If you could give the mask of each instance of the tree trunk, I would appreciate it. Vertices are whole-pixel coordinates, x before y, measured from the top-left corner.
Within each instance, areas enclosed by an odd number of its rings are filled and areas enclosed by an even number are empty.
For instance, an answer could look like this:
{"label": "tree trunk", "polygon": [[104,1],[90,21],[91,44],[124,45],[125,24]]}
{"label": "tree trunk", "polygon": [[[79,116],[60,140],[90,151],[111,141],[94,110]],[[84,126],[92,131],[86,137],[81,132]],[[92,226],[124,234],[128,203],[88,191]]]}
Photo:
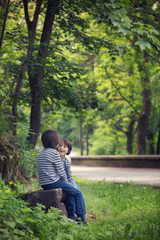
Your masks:
{"label": "tree trunk", "polygon": [[147,133],[147,136],[149,148],[149,154],[154,155],[155,154],[154,143],[154,137],[153,133]]}
{"label": "tree trunk", "polygon": [[88,124],[87,123],[87,128],[86,141],[86,155],[89,155],[89,142],[88,144],[89,136],[89,129],[90,125]]}
{"label": "tree trunk", "polygon": [[48,0],[47,12],[46,13],[41,40],[40,46],[38,54],[38,58],[36,62],[37,67],[36,70],[36,75],[32,76],[29,70],[29,80],[31,92],[32,101],[31,110],[30,121],[30,125],[29,134],[27,139],[32,146],[35,147],[39,134],[40,130],[40,126],[41,122],[40,123],[41,117],[41,100],[42,96],[43,80],[45,61],[47,54],[48,47],[50,40],[52,29],[54,19],[59,2],[58,0],[54,1]]}
{"label": "tree trunk", "polygon": [[160,153],[160,129],[158,135],[157,147],[156,154],[159,155]]}
{"label": "tree trunk", "polygon": [[127,152],[130,154],[134,153],[133,152],[133,143],[134,131],[135,117],[134,113],[131,113],[131,116],[127,131],[126,130],[127,142]]}
{"label": "tree trunk", "polygon": [[10,0],[2,0],[2,2],[0,4],[1,9],[0,18],[0,50],[1,50],[3,38],[4,37],[4,33],[7,19],[9,8],[9,6]]}
{"label": "tree trunk", "polygon": [[11,143],[10,143],[6,137],[1,137],[0,140],[0,178],[6,182],[4,183],[8,183],[9,181],[13,181],[17,182],[19,175],[19,158],[17,154],[17,150],[15,146]]}
{"label": "tree trunk", "polygon": [[28,32],[29,44],[25,61],[22,67],[18,78],[16,87],[13,99],[12,108],[12,115],[14,116],[14,120],[13,135],[16,135],[16,127],[18,116],[17,108],[19,96],[20,91],[22,86],[22,82],[25,75],[26,70],[28,66],[30,57],[32,56],[33,46],[35,39],[36,29],[41,6],[42,2],[42,0],[37,1],[37,3],[34,15],[33,21],[31,22],[29,18],[28,7],[28,0],[23,0],[25,16],[26,24],[27,22]]}
{"label": "tree trunk", "polygon": [[80,150],[80,154],[83,155],[83,147],[82,134],[82,117],[80,114],[79,123],[79,140]]}
{"label": "tree trunk", "polygon": [[146,154],[146,135],[147,131],[148,121],[150,115],[151,105],[151,97],[150,82],[147,70],[147,67],[145,66],[148,61],[148,59],[144,52],[144,61],[143,66],[140,62],[139,65],[139,69],[141,76],[141,80],[143,91],[142,89],[143,103],[142,110],[138,118],[137,133],[137,154],[140,155]]}

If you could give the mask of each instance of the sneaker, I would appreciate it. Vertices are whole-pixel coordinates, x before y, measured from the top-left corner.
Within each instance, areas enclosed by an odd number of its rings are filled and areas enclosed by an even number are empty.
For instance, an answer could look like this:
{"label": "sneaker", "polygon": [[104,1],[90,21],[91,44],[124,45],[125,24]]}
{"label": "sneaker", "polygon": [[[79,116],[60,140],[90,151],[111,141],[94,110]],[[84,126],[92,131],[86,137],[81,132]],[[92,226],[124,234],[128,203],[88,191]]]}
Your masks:
{"label": "sneaker", "polygon": [[87,221],[86,220],[82,222],[84,225],[88,225]]}
{"label": "sneaker", "polygon": [[85,215],[79,215],[77,216],[79,221],[78,220],[79,224],[86,224],[87,225],[88,224],[86,220],[85,219]]}
{"label": "sneaker", "polygon": [[68,216],[68,218],[77,222],[79,221],[78,217],[74,214],[73,216]]}
{"label": "sneaker", "polygon": [[86,220],[84,220],[80,219],[82,218],[78,218],[75,214],[72,216],[68,216],[69,219],[74,221],[78,223],[79,224],[89,225],[88,224]]}

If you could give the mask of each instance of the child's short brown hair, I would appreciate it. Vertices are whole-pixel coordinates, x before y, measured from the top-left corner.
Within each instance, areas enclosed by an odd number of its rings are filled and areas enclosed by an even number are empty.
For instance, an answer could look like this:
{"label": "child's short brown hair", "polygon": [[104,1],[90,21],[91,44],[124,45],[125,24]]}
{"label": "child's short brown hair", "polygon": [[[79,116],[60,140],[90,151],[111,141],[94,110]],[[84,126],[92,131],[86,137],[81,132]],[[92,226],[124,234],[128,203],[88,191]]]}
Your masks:
{"label": "child's short brown hair", "polygon": [[45,148],[51,148],[56,149],[57,146],[59,142],[59,135],[57,131],[56,130],[48,129],[50,130],[46,130],[42,135],[41,140],[44,147]]}
{"label": "child's short brown hair", "polygon": [[67,156],[68,155],[70,154],[72,149],[72,145],[70,141],[71,140],[69,140],[65,138],[62,139],[61,138],[59,142],[63,142],[68,148]]}

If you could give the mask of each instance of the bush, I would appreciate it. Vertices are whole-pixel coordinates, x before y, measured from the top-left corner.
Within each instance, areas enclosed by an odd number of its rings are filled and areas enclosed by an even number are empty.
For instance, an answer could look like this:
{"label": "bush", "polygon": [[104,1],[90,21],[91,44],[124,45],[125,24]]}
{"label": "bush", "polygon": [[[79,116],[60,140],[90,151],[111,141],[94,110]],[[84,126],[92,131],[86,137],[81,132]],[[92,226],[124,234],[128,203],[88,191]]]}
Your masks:
{"label": "bush", "polygon": [[28,144],[26,138],[27,140],[28,132],[28,124],[26,123],[17,123],[17,131],[16,142],[17,140],[18,149],[17,153],[19,157],[20,161],[20,164],[26,172],[29,177],[35,176],[33,177],[38,177],[37,166],[37,157],[39,153],[39,151],[38,149],[34,149]]}
{"label": "bush", "polygon": [[37,157],[39,153],[39,150],[35,149],[30,149],[26,147],[25,149],[22,147],[21,147],[18,152],[20,160],[20,163],[21,165],[25,170],[28,176],[29,175],[30,177],[35,176],[33,177],[38,177],[37,164]]}
{"label": "bush", "polygon": [[[38,204],[38,206],[34,208],[29,208],[26,203],[20,198],[20,194],[24,193],[20,184],[17,185],[10,181],[9,185],[5,185],[3,181],[0,181],[0,240],[15,240],[19,239],[26,240],[36,240],[43,239],[48,240],[55,239],[53,240],[64,239],[72,240],[79,239],[87,239],[82,236],[86,236],[85,231],[85,227],[77,224],[73,222],[70,222],[68,218],[60,215],[60,210],[53,208],[46,214],[45,213],[42,205]],[[14,186],[18,190],[13,190],[10,186]],[[82,230],[82,229],[84,230],[84,235]]]}

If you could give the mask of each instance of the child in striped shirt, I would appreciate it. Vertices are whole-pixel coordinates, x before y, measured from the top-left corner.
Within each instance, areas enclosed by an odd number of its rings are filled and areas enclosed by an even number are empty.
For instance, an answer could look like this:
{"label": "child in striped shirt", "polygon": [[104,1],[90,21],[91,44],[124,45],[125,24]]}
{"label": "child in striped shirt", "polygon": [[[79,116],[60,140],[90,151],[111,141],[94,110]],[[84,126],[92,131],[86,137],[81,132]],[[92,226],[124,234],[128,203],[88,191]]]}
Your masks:
{"label": "child in striped shirt", "polygon": [[[75,182],[72,176],[71,169],[70,160],[65,156],[70,154],[72,149],[72,145],[70,141],[68,139],[64,138],[62,139],[61,139],[58,145],[57,149],[61,157],[62,161],[64,167],[68,182],[74,186],[75,188],[80,189],[78,185]],[[66,208],[69,215],[72,215],[73,212],[77,214],[78,216],[78,213],[79,209],[77,209],[77,205],[75,204],[75,200],[73,196],[67,194],[65,202]],[[83,207],[85,208],[85,204]]]}
{"label": "child in striped shirt", "polygon": [[77,189],[77,185],[76,185],[74,180],[72,176],[71,169],[70,160],[65,156],[70,154],[72,149],[72,145],[70,141],[68,139],[64,138],[62,139],[61,139],[58,145],[57,149],[61,157],[62,161],[65,171],[65,174],[66,172],[68,182],[75,186]]}

